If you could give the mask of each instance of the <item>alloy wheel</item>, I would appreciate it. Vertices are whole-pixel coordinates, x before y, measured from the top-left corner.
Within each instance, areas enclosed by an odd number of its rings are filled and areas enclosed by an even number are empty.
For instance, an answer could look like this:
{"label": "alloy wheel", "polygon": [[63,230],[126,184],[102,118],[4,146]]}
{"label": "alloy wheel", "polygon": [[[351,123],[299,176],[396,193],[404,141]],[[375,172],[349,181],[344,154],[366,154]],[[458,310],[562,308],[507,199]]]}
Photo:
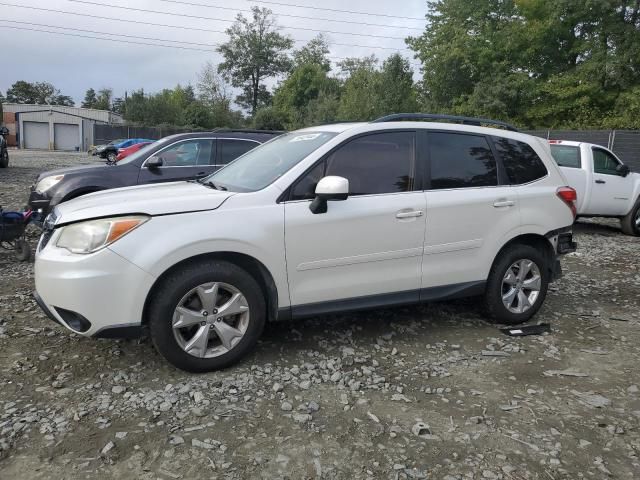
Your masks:
{"label": "alloy wheel", "polygon": [[174,311],[172,319],[172,327],[175,338],[178,344],[186,353],[199,358],[214,358],[229,352],[240,342],[247,330],[250,319],[250,309],[246,299],[242,292],[232,285],[220,282],[212,282],[197,286],[182,297]]}
{"label": "alloy wheel", "polygon": [[502,300],[505,307],[510,312],[516,314],[520,314],[525,312],[531,308],[536,302],[540,293],[542,283],[542,279],[539,268],[534,262],[528,259],[522,259],[513,263],[507,270],[503,278],[502,285]]}

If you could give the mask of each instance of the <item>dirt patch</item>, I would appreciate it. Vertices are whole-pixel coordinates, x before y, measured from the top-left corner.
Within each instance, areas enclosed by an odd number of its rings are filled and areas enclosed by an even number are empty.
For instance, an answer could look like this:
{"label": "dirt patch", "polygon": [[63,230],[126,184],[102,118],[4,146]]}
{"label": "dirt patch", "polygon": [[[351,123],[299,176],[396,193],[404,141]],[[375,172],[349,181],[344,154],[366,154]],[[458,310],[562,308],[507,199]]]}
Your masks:
{"label": "dirt patch", "polygon": [[[622,235],[615,222],[580,222],[575,229],[580,250],[564,259],[565,278],[553,285],[537,321],[552,323],[552,334],[520,338],[508,337],[482,320],[476,300],[470,300],[318,318],[269,326],[256,351],[236,368],[204,375],[188,375],[165,364],[148,342],[93,340],[73,335],[45,319],[30,296],[33,286],[33,264],[20,264],[8,253],[0,250],[0,469],[2,478],[301,478],[358,479],[362,478],[525,479],[639,478],[640,365],[640,239]],[[0,171],[0,205],[21,208],[36,173],[50,167],[88,161],[87,157],[15,152],[9,169]]]}

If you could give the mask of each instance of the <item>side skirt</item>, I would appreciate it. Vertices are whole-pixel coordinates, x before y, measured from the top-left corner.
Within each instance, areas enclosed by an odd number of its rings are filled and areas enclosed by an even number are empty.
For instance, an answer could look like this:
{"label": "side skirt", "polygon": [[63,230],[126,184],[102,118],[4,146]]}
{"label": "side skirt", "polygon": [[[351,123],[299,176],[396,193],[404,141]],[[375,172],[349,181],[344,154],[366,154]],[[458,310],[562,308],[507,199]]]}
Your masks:
{"label": "side skirt", "polygon": [[375,308],[382,308],[428,302],[441,301],[482,295],[485,290],[486,281],[476,281],[407,291],[367,296],[301,305],[297,305],[279,309],[277,319],[281,321],[292,319],[305,318],[322,315],[367,310]]}

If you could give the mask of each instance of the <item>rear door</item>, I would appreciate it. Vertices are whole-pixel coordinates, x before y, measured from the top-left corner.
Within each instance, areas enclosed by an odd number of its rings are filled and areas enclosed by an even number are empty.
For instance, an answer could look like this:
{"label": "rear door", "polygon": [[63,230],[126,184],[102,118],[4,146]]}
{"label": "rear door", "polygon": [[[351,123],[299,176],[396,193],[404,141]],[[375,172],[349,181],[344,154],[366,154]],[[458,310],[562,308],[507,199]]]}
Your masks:
{"label": "rear door", "polygon": [[205,177],[215,171],[215,139],[207,138],[195,138],[178,141],[153,154],[152,156],[162,158],[163,166],[156,168],[148,168],[146,164],[148,160],[141,167],[138,179],[139,184],[166,182],[195,179]]}
{"label": "rear door", "polygon": [[610,152],[602,148],[592,147],[591,152],[593,156],[592,169],[593,167],[593,184],[591,187],[591,194],[587,208],[587,214],[600,215],[624,215],[629,211],[630,198],[633,192],[633,183],[629,177],[622,177],[615,169],[623,163]]}
{"label": "rear door", "polygon": [[422,272],[423,299],[428,298],[430,288],[444,286],[454,289],[463,289],[485,279],[496,252],[496,246],[509,231],[519,227],[520,219],[517,195],[514,188],[506,183],[505,174],[499,166],[489,138],[485,135],[461,133],[448,131],[428,131],[428,173],[426,197],[427,209],[426,236]]}

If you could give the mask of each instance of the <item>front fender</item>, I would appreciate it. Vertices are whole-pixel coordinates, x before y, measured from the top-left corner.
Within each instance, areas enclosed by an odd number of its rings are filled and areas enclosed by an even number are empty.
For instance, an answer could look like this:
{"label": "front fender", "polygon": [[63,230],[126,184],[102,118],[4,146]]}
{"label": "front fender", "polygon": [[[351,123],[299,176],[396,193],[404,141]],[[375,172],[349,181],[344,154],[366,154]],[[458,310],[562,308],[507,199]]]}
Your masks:
{"label": "front fender", "polygon": [[130,234],[125,236],[109,247],[116,253],[122,256],[153,276],[158,277],[176,264],[194,257],[214,253],[235,253],[250,256],[264,265],[274,279],[278,293],[278,306],[285,307],[290,304],[284,245],[284,206],[280,203],[257,208],[226,209],[159,216],[153,218]]}

